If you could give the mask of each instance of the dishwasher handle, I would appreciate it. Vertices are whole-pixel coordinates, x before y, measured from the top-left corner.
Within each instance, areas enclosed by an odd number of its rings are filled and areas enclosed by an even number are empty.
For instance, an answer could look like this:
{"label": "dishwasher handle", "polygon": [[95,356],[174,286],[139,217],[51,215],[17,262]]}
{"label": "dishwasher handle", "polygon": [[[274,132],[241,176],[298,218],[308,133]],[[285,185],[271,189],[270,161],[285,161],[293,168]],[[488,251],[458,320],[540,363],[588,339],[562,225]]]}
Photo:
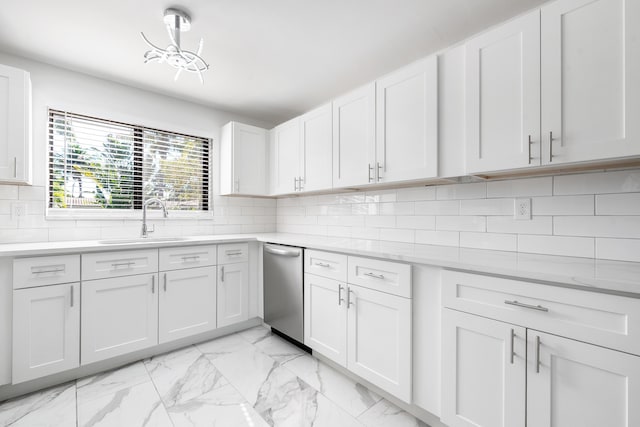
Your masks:
{"label": "dishwasher handle", "polygon": [[301,252],[300,250],[286,250],[267,245],[265,245],[264,248],[265,251],[271,254],[288,257],[296,257],[300,256]]}

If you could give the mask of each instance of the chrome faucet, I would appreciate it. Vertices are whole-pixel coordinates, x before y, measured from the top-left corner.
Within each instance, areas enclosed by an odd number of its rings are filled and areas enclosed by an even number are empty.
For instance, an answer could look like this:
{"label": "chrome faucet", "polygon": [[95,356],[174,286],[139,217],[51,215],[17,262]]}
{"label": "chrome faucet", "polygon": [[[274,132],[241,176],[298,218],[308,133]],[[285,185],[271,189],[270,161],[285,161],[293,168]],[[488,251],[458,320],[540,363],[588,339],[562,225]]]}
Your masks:
{"label": "chrome faucet", "polygon": [[166,207],[165,202],[160,199],[156,198],[150,198],[145,201],[143,205],[142,227],[141,236],[143,238],[147,238],[149,233],[154,231],[155,227],[154,225],[150,230],[147,224],[146,219],[147,206],[152,203],[156,203],[160,205],[163,211],[164,218],[168,218],[168,213]]}

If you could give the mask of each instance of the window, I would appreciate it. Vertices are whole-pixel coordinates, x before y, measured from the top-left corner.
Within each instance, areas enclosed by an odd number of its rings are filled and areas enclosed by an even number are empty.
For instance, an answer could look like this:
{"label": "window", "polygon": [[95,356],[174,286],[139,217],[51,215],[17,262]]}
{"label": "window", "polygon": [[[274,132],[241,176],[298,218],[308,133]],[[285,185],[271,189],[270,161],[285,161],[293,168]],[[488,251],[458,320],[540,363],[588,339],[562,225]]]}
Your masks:
{"label": "window", "polygon": [[209,139],[154,129],[49,109],[49,208],[96,210],[105,209],[139,210],[146,199],[156,197],[165,201],[168,209],[187,211],[208,211]]}

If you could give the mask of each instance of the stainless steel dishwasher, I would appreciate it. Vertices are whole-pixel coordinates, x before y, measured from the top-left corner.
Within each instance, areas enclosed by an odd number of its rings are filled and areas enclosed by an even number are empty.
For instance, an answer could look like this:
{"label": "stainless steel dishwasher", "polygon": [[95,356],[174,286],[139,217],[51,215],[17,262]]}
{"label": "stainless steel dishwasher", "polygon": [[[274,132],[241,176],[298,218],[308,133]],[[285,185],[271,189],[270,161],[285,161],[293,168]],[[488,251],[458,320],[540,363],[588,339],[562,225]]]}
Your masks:
{"label": "stainless steel dishwasher", "polygon": [[272,327],[272,331],[290,338],[302,344],[304,335],[303,324],[304,320],[303,311],[303,248],[269,244],[265,244],[263,248],[264,301],[264,321]]}

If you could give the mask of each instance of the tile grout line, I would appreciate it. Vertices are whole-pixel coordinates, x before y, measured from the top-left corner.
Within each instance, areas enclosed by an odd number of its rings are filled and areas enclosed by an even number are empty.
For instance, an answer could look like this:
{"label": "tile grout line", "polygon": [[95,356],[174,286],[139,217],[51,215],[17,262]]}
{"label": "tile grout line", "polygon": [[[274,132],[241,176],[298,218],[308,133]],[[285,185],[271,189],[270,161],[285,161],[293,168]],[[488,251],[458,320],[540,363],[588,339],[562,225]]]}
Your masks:
{"label": "tile grout line", "polygon": [[[175,426],[173,419],[169,413],[168,409],[158,389],[156,384],[147,367],[147,364],[143,361],[148,359],[142,359],[141,362],[157,395],[161,405],[162,405],[172,426],[176,427]],[[194,345],[191,346],[195,347]]]}

